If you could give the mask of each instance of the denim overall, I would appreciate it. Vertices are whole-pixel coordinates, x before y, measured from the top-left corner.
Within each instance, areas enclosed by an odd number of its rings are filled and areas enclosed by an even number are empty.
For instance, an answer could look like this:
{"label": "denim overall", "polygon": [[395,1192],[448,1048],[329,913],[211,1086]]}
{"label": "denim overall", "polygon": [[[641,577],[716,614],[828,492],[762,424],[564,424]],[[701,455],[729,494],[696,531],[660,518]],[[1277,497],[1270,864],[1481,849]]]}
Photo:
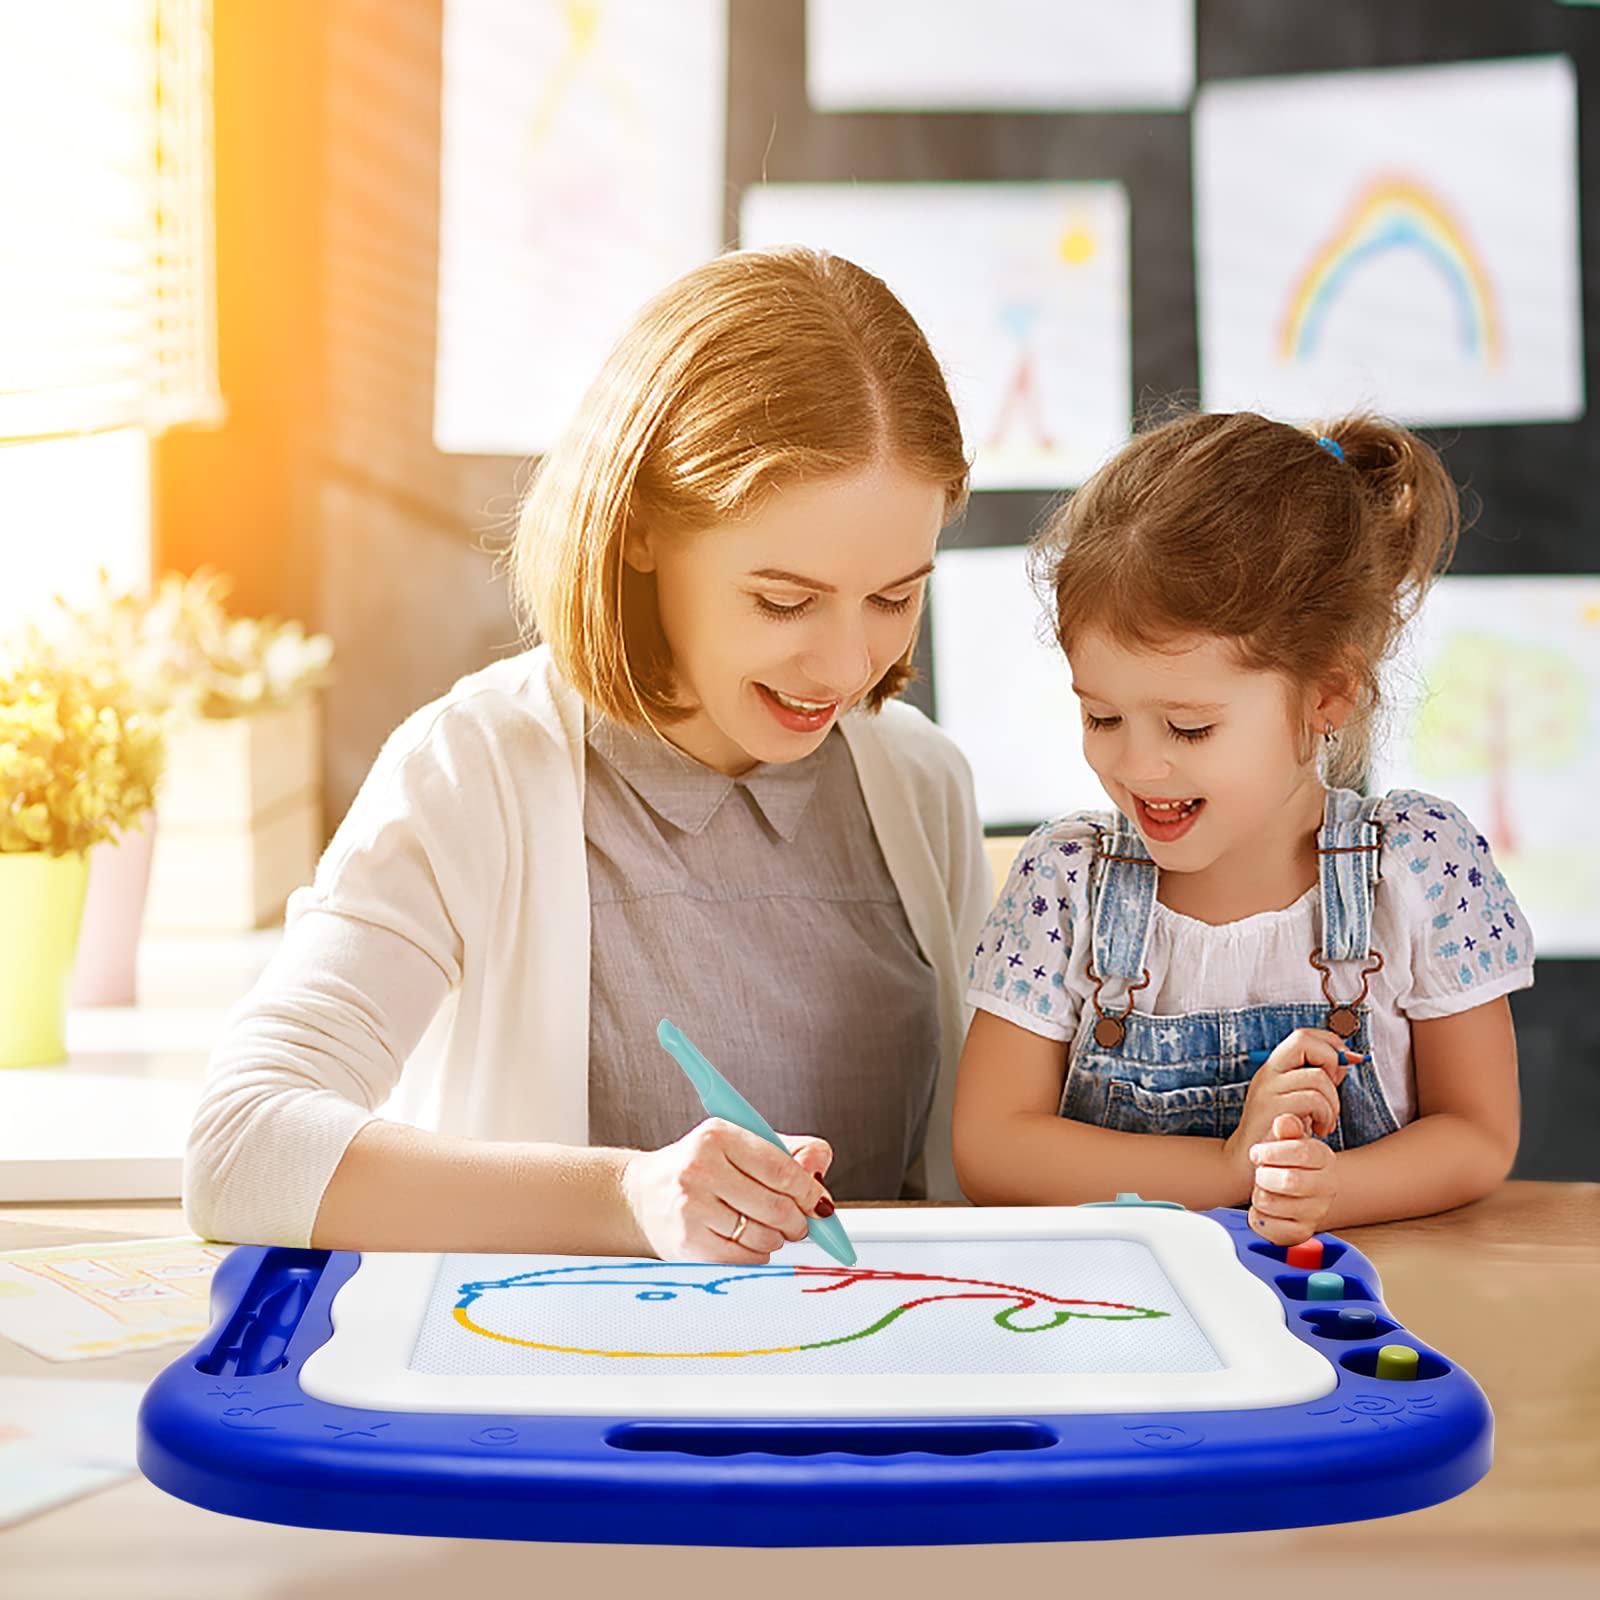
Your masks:
{"label": "denim overall", "polygon": [[1096,857],[1091,876],[1094,1006],[1086,1009],[1072,1052],[1059,1115],[1123,1131],[1228,1137],[1238,1124],[1254,1069],[1247,1053],[1274,1048],[1295,1028],[1333,1029],[1367,1057],[1349,1065],[1339,1091],[1341,1118],[1327,1141],[1335,1150],[1366,1144],[1398,1129],[1370,1059],[1368,979],[1383,963],[1370,946],[1373,888],[1379,873],[1380,826],[1372,817],[1382,797],[1362,798],[1350,790],[1329,789],[1318,841],[1322,943],[1308,958],[1321,973],[1325,1002],[1284,1003],[1170,1016],[1149,1015],[1134,1008],[1138,990],[1149,982],[1145,953],[1159,871],[1131,823],[1119,813],[1115,828],[1097,828]]}

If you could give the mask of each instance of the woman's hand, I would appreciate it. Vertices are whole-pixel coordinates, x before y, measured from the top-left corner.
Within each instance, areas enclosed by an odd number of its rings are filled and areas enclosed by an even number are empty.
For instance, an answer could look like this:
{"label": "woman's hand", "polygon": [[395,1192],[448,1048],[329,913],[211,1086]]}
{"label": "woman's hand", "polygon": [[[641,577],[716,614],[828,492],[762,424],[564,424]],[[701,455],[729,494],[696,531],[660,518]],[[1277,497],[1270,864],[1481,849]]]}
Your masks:
{"label": "woman's hand", "polygon": [[817,1137],[785,1138],[792,1154],[786,1156],[766,1140],[720,1118],[709,1118],[667,1148],[635,1154],[623,1168],[622,1185],[625,1198],[651,1248],[662,1260],[688,1260],[737,1264],[763,1263],[785,1243],[805,1238],[809,1215],[829,1216],[834,1206],[820,1180],[832,1162],[831,1146]]}
{"label": "woman's hand", "polygon": [[1247,1155],[1256,1165],[1248,1218],[1251,1227],[1271,1243],[1288,1246],[1306,1241],[1326,1226],[1337,1194],[1337,1153],[1318,1139],[1307,1136],[1299,1117],[1283,1114],[1274,1120],[1269,1141],[1250,1147]]}
{"label": "woman's hand", "polygon": [[1331,1134],[1339,1118],[1338,1086],[1346,1073],[1345,1057],[1361,1059],[1361,1053],[1350,1050],[1339,1036],[1325,1030],[1297,1029],[1280,1042],[1253,1076],[1237,1128],[1224,1144],[1223,1153],[1238,1194],[1246,1194],[1255,1183],[1255,1163],[1250,1159],[1249,1149],[1270,1139],[1277,1119],[1286,1115],[1296,1117],[1305,1136]]}

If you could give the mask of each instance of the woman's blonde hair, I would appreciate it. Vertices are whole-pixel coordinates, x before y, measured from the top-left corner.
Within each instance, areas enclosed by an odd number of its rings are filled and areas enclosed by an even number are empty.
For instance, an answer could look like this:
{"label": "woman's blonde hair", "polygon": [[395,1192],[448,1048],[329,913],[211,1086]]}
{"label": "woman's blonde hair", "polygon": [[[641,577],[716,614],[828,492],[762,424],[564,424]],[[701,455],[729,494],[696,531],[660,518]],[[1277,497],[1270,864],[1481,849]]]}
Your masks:
{"label": "woman's blonde hair", "polygon": [[[916,322],[881,280],[845,259],[805,248],[729,252],[684,275],[648,304],[614,347],[563,437],[539,466],[522,506],[510,557],[513,593],[521,616],[550,647],[556,666],[593,709],[630,727],[673,721],[691,713],[673,697],[672,661],[656,606],[654,578],[629,568],[622,554],[630,527],[671,535],[746,517],[775,489],[889,461],[944,487],[947,523],[965,504],[968,473],[960,426],[940,368]],[[870,691],[864,703],[874,710],[910,681],[913,638],[905,654]]]}
{"label": "woman's blonde hair", "polygon": [[[1102,630],[1126,646],[1161,649],[1187,637],[1211,635],[1233,641],[1242,667],[1275,671],[1299,688],[1344,681],[1354,704],[1329,753],[1324,776],[1335,787],[1351,784],[1367,772],[1379,695],[1378,668],[1455,546],[1459,522],[1457,493],[1438,455],[1414,433],[1374,416],[1357,415],[1303,429],[1244,412],[1181,415],[1140,435],[1090,478],[1039,532],[1031,553],[1032,571],[1053,603],[1056,634],[1064,651],[1083,633]],[[1303,759],[1310,759],[1312,735],[1304,735]]]}

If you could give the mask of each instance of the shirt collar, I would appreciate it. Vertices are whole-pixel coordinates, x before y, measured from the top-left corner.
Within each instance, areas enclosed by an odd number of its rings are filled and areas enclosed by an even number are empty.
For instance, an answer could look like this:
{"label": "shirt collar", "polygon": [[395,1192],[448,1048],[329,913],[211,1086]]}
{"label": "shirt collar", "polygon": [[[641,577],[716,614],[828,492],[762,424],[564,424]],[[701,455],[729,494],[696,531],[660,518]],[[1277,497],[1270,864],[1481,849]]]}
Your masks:
{"label": "shirt collar", "polygon": [[830,741],[825,739],[817,750],[796,762],[759,764],[736,779],[705,766],[648,730],[634,731],[603,717],[592,720],[587,741],[657,815],[686,833],[701,834],[736,787],[745,788],[768,825],[787,842],[793,842],[819,780]]}

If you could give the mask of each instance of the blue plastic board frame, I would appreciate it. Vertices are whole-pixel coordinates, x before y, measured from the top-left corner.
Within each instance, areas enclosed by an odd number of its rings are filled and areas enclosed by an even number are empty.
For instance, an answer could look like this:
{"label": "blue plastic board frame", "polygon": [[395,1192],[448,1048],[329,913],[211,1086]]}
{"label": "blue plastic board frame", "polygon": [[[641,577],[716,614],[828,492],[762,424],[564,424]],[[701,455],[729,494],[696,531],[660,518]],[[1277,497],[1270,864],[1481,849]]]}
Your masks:
{"label": "blue plastic board frame", "polygon": [[[1343,1277],[1342,1299],[1307,1300],[1308,1273],[1250,1233],[1242,1211],[1185,1214],[1219,1223],[1239,1265],[1269,1290],[1290,1334],[1328,1361],[1328,1391],[1293,1404],[1229,1409],[826,1417],[372,1410],[313,1399],[299,1383],[305,1361],[332,1338],[332,1301],[362,1264],[356,1253],[240,1247],[220,1266],[213,1285],[214,1324],[202,1342],[155,1379],[139,1412],[139,1466],[158,1487],[209,1509],[259,1520],[368,1531],[555,1541],[759,1546],[956,1544],[1161,1536],[1333,1523],[1394,1514],[1445,1500],[1478,1482],[1491,1464],[1492,1417],[1484,1394],[1467,1374],[1408,1333],[1384,1308],[1372,1263],[1342,1241],[1323,1235],[1323,1267]],[[1377,1349],[1393,1343],[1418,1350],[1418,1377],[1401,1382],[1375,1377]],[[1376,1319],[1352,1338],[1337,1313],[1357,1307]]]}

